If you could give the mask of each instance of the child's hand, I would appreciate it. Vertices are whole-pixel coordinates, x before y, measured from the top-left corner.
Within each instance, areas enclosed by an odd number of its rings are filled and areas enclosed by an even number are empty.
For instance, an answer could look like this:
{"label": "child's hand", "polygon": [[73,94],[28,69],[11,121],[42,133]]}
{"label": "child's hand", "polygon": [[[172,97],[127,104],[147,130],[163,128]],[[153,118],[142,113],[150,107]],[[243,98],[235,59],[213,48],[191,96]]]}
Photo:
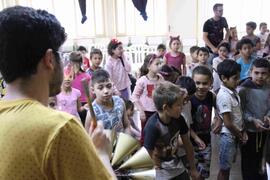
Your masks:
{"label": "child's hand", "polygon": [[146,120],[146,116],[144,111],[140,111],[140,120],[143,122],[147,121]]}
{"label": "child's hand", "polygon": [[255,126],[258,131],[261,131],[268,130],[268,128],[264,127],[264,123],[259,119],[254,119],[253,121]]}
{"label": "child's hand", "polygon": [[111,144],[109,139],[106,135],[102,124],[98,122],[97,127],[95,128],[93,127],[93,123],[91,123],[89,130],[89,134],[91,138],[94,145],[95,145],[96,149],[99,153],[108,155],[109,153],[110,144]]}
{"label": "child's hand", "polygon": [[204,150],[206,147],[205,143],[198,137],[199,138],[194,139],[195,143],[198,145],[199,149],[200,150]]}
{"label": "child's hand", "polygon": [[194,170],[190,170],[190,175],[192,179],[193,180],[200,180],[201,178],[200,179],[200,174],[196,169]]}
{"label": "child's hand", "polygon": [[246,144],[248,140],[248,136],[245,130],[244,132],[243,130],[242,135],[242,139],[240,139],[242,143],[242,144]]}
{"label": "child's hand", "polygon": [[214,134],[219,134],[222,128],[222,121],[220,117],[215,116],[214,118],[214,122],[213,129],[212,130]]}

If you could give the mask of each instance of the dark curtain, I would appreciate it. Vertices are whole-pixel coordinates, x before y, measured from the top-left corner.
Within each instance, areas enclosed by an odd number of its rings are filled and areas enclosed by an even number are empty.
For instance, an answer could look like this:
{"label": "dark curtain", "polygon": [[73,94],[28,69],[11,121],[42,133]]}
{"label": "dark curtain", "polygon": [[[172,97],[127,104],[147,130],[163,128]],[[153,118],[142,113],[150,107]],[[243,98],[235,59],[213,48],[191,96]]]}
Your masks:
{"label": "dark curtain", "polygon": [[136,8],[140,13],[140,14],[143,18],[145,21],[146,21],[148,17],[147,16],[146,10],[147,0],[132,0],[133,3]]}
{"label": "dark curtain", "polygon": [[86,0],[79,0],[79,4],[82,16],[81,22],[82,24],[87,20],[86,13]]}

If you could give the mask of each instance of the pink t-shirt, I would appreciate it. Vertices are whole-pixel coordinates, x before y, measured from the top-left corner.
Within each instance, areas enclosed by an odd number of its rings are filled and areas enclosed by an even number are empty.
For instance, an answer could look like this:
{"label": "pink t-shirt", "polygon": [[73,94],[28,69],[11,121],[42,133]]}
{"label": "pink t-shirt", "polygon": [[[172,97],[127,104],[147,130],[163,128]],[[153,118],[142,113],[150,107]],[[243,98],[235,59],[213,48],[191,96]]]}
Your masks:
{"label": "pink t-shirt", "polygon": [[87,101],[86,95],[83,88],[81,81],[82,79],[86,78],[89,84],[90,84],[91,76],[88,74],[84,72],[80,72],[82,73],[77,74],[73,81],[72,82],[72,87],[80,91],[81,95],[80,100],[82,103],[86,103]]}
{"label": "pink t-shirt", "polygon": [[143,107],[141,107],[144,111],[148,111],[152,112],[156,111],[152,96],[153,94],[154,89],[156,88],[158,84],[164,81],[163,77],[160,75],[159,74],[159,79],[154,81],[155,80],[150,80],[146,77],[148,76],[143,76],[138,79],[136,83],[136,85],[132,95],[132,100],[133,102],[137,101]]}
{"label": "pink t-shirt", "polygon": [[79,97],[80,99],[81,94],[79,90],[74,88],[72,88],[71,92],[67,93],[63,92],[63,91],[59,94],[56,96],[57,104],[56,108],[61,111],[67,112],[68,113],[77,117],[80,119],[77,109],[77,101]]}
{"label": "pink t-shirt", "polygon": [[181,70],[182,72],[181,65],[183,65],[184,64],[185,54],[181,52],[178,52],[180,53],[176,56],[172,56],[170,52],[169,52],[165,54],[165,57],[167,61],[167,64]]}
{"label": "pink t-shirt", "polygon": [[110,56],[107,60],[105,66],[105,70],[110,74],[110,78],[114,84],[118,91],[123,90],[129,87],[130,87],[131,83],[128,75],[131,71],[131,66],[128,60],[123,56],[124,67],[119,57],[118,59],[114,59],[114,58]]}

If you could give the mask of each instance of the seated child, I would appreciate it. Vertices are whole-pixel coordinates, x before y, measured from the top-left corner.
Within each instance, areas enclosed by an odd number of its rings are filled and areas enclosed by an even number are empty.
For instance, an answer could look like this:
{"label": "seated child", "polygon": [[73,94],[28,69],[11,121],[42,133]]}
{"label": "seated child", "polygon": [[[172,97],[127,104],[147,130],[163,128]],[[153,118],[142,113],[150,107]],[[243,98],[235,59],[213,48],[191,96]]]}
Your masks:
{"label": "seated child", "polygon": [[[91,83],[91,89],[94,94],[95,94],[96,98],[92,103],[94,111],[96,118],[97,121],[102,121],[105,130],[106,129],[115,129],[117,133],[118,132],[124,132],[130,134],[131,134],[130,129],[130,124],[128,119],[124,102],[119,96],[114,96],[112,95],[113,87],[112,82],[109,75],[107,71],[106,71],[102,69],[95,71],[92,76]],[[87,115],[85,127],[86,131],[89,132],[90,125],[91,121],[91,116],[89,111],[88,110]]]}
{"label": "seated child", "polygon": [[160,180],[179,179],[188,180],[189,177],[183,164],[179,157],[177,155],[177,150],[179,146],[178,140],[178,136],[181,136],[190,166],[190,174],[192,178],[197,179],[199,176],[195,166],[194,159],[193,148],[188,135],[188,128],[183,117],[181,116],[181,112],[183,101],[183,96],[185,96],[185,92],[181,90],[175,85],[169,82],[162,82],[154,91],[153,98],[157,111],[149,119],[145,127],[144,132],[144,146],[148,151],[150,155],[154,162],[156,171],[156,180]]}

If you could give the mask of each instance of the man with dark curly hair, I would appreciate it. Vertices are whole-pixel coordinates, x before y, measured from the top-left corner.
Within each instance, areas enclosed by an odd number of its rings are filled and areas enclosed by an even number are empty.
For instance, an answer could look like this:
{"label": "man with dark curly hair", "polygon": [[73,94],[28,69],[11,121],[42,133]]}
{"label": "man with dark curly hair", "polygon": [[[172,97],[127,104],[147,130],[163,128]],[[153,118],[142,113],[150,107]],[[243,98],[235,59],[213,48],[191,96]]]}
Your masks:
{"label": "man with dark curly hair", "polygon": [[73,116],[47,108],[48,97],[53,96],[59,93],[63,77],[62,63],[58,52],[59,48],[64,42],[66,38],[65,30],[54,16],[43,10],[37,10],[26,7],[17,6],[8,8],[0,12],[0,71],[7,85],[7,92],[0,104],[0,153],[1,157],[0,166],[0,179],[92,179],[114,179],[112,169],[110,165],[108,156],[106,154],[109,142],[103,131],[102,126],[98,125],[95,129],[91,127],[90,139],[85,132],[82,126],[77,122]]}

